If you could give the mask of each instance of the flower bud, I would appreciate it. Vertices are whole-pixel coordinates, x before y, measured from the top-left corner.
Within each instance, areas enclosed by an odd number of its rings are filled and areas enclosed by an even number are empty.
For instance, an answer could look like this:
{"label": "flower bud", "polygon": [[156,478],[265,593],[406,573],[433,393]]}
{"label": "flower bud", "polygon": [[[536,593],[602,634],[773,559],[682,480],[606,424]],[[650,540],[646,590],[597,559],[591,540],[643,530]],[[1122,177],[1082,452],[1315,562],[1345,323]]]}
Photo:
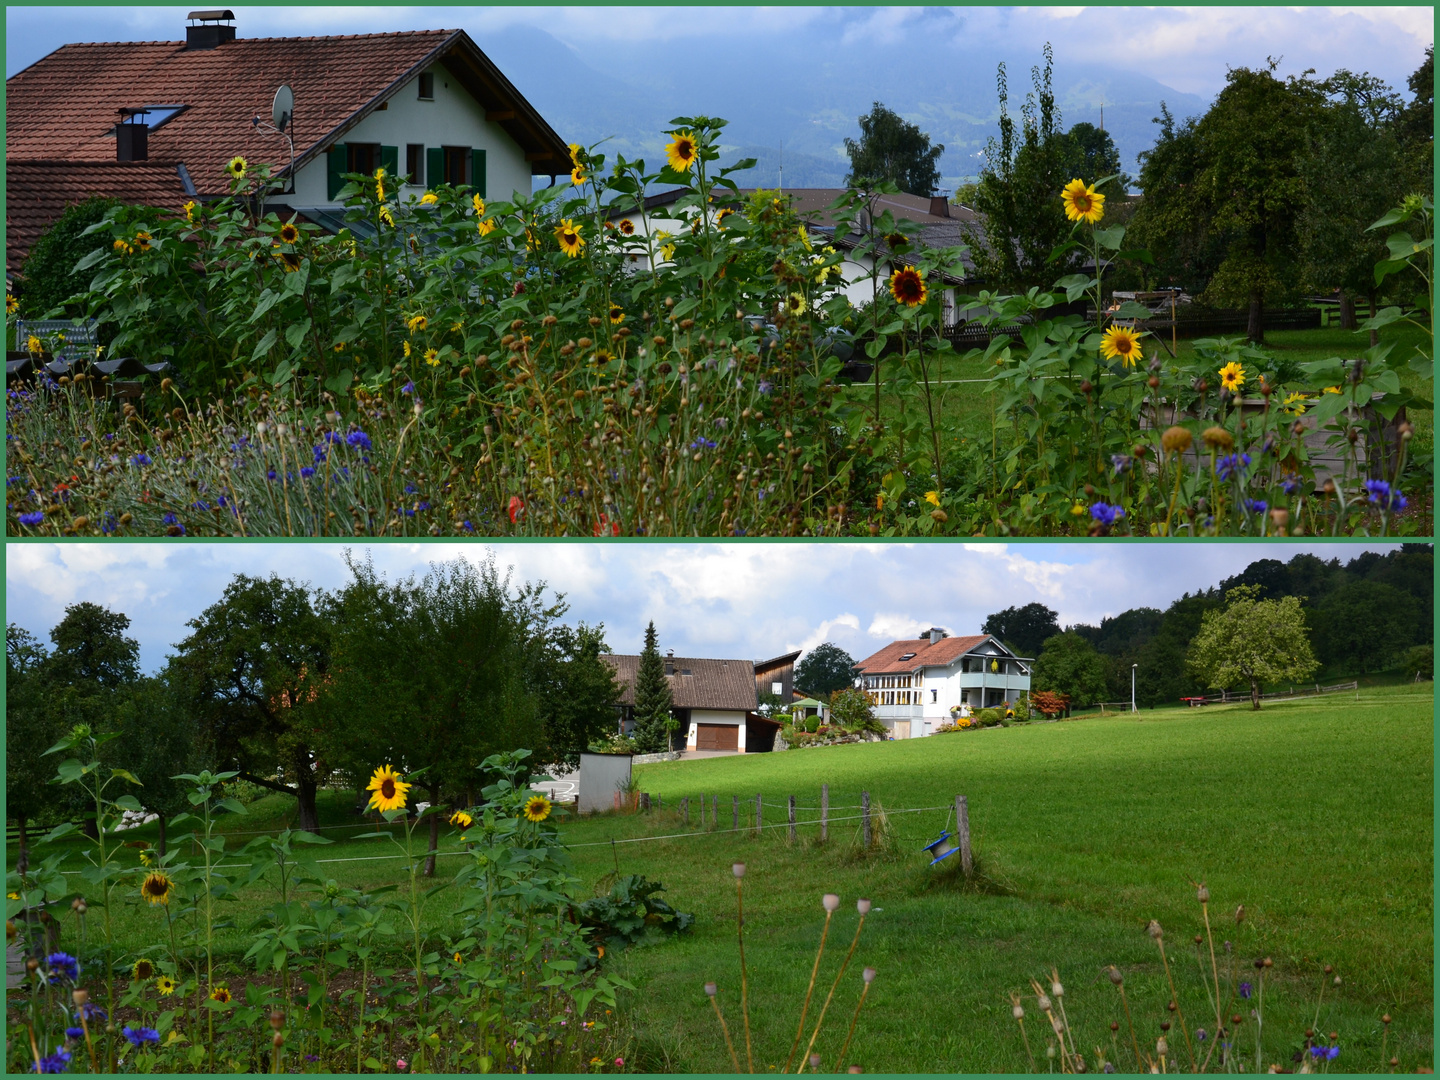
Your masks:
{"label": "flower bud", "polygon": [[871,908],[871,900],[862,898],[857,901],[857,910],[862,917],[870,912]]}
{"label": "flower bud", "polygon": [[867,967],[863,969],[862,976],[863,980],[866,984],[873,982],[876,976],[877,972],[873,967]]}
{"label": "flower bud", "polygon": [[828,893],[823,895],[822,900],[822,905],[828,913],[832,913],[838,909],[841,900],[837,894]]}
{"label": "flower bud", "polygon": [[1392,1018],[1389,1013],[1382,1015],[1382,1024],[1388,1025],[1392,1022]]}
{"label": "flower bud", "polygon": [[704,991],[708,997],[715,998],[717,991],[717,985],[713,982],[708,982],[704,984]]}
{"label": "flower bud", "polygon": [[1111,965],[1106,969],[1106,973],[1112,983],[1118,987],[1123,985],[1123,977],[1117,966]]}
{"label": "flower bud", "polygon": [[1052,985],[1051,990],[1055,998],[1063,997],[1064,993],[1063,985],[1057,979],[1052,981]]}
{"label": "flower bud", "polygon": [[1022,1006],[1018,1002],[1012,1006],[1012,1015],[1017,1021],[1022,1020],[1025,1014]]}
{"label": "flower bud", "polygon": [[274,1034],[272,1040],[273,1046],[278,1050],[284,1043],[284,1037],[282,1033],[277,1030]]}
{"label": "flower bud", "polygon": [[746,869],[746,865],[742,862],[737,862],[732,865],[732,872],[737,879],[741,879],[745,875]]}
{"label": "flower bud", "polygon": [[1207,886],[1202,882],[1197,889],[1197,897],[1200,903],[1207,904],[1210,898],[1210,894]]}
{"label": "flower bud", "polygon": [[1162,1057],[1167,1056],[1169,1049],[1167,1041],[1162,1035],[1157,1041],[1156,1046],[1157,1054]]}
{"label": "flower bud", "polygon": [[1152,919],[1148,924],[1146,930],[1149,935],[1156,941],[1160,941],[1163,935],[1163,931],[1158,921]]}
{"label": "flower bud", "polygon": [[1037,1008],[1042,1011],[1047,1011],[1051,1009],[1052,1005],[1051,998],[1042,993],[1037,996]]}
{"label": "flower bud", "polygon": [[271,1012],[269,1019],[270,1024],[272,1028],[278,1031],[283,1025],[285,1017],[281,1011],[277,1010]]}
{"label": "flower bud", "polygon": [[1262,960],[1263,967],[1267,969],[1273,967],[1273,959],[1267,957]]}

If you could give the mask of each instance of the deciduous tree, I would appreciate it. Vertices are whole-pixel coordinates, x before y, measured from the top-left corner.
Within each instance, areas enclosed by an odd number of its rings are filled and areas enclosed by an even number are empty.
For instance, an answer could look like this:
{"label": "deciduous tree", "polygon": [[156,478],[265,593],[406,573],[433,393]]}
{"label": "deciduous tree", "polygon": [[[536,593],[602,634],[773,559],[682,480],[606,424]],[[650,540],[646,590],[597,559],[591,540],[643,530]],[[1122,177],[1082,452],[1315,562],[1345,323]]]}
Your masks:
{"label": "deciduous tree", "polygon": [[1250,584],[1228,590],[1225,609],[1207,613],[1189,651],[1188,665],[1213,688],[1225,688],[1242,681],[1250,686],[1253,709],[1260,710],[1262,683],[1307,680],[1319,665],[1312,652],[1300,598],[1291,595],[1277,600],[1259,600],[1259,588]]}
{"label": "deciduous tree", "polygon": [[845,183],[854,184],[865,180],[893,182],[904,192],[921,196],[931,196],[940,180],[938,162],[944,150],[944,145],[931,145],[929,135],[878,101],[873,103],[871,113],[857,118],[862,135],[858,142],[847,137],[844,142],[852,166]]}
{"label": "deciduous tree", "polygon": [[1032,657],[1038,656],[1046,641],[1061,632],[1057,613],[1041,603],[1033,602],[1018,608],[1011,607],[988,616],[982,626],[982,631],[998,638],[1009,648],[1021,656]]}
{"label": "deciduous tree", "polygon": [[1106,689],[1106,673],[1104,661],[1089,643],[1077,633],[1069,632],[1053,636],[1046,640],[1032,671],[1032,687],[1036,690],[1064,694],[1076,705],[1086,705],[1102,700]]}
{"label": "deciduous tree", "polygon": [[823,701],[833,692],[853,685],[855,660],[841,647],[827,641],[817,646],[805,654],[795,666],[794,685],[807,695]]}

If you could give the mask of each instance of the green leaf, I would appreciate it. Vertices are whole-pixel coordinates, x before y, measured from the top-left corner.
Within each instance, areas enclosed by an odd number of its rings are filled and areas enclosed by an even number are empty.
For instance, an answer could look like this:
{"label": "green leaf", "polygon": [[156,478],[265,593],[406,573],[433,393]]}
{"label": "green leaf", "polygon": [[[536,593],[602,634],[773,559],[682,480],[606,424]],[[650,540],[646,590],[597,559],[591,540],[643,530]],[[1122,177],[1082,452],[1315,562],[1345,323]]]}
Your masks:
{"label": "green leaf", "polygon": [[253,362],[268,354],[278,338],[276,330],[272,328],[264,335],[254,348],[250,358]]}
{"label": "green leaf", "polygon": [[137,786],[143,786],[142,782],[128,771],[122,768],[111,768],[112,775],[125,780]]}
{"label": "green leaf", "polygon": [[1380,310],[1373,316],[1365,320],[1360,326],[1360,330],[1376,330],[1404,319],[1404,311],[1398,306],[1389,306]]}
{"label": "green leaf", "polygon": [[115,805],[121,809],[133,812],[141,812],[143,808],[139,801],[133,795],[125,794],[114,800]]}
{"label": "green leaf", "polygon": [[1104,228],[1095,228],[1094,235],[1096,242],[1103,248],[1113,251],[1117,251],[1121,248],[1126,229],[1124,225],[1116,225]]}
{"label": "green leaf", "polygon": [[239,815],[249,814],[247,808],[237,800],[232,798],[225,798],[216,803],[215,809],[220,810]]}
{"label": "green leaf", "polygon": [[1348,403],[1348,397],[1345,393],[1337,394],[1321,394],[1320,399],[1309,412],[1318,421],[1327,420],[1341,413]]}
{"label": "green leaf", "polygon": [[285,339],[292,349],[300,349],[312,325],[312,320],[308,317],[298,322],[292,324],[285,329]]}
{"label": "green leaf", "polygon": [[1111,314],[1114,319],[1145,319],[1151,317],[1152,313],[1144,305],[1132,300],[1127,300],[1121,304],[1119,308]]}
{"label": "green leaf", "polygon": [[1141,262],[1154,266],[1154,258],[1148,249],[1130,249],[1119,251],[1114,257],[1115,261],[1130,261]]}

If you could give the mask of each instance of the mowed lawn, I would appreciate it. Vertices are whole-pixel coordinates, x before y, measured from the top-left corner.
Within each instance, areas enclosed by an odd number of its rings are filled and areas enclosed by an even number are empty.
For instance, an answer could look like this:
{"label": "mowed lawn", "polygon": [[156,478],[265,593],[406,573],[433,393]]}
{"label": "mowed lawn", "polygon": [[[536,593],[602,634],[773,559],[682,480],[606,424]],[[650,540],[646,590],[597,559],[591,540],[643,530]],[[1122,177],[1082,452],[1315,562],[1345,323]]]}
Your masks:
{"label": "mowed lawn", "polygon": [[[562,829],[588,892],[618,871],[663,880],[671,902],[697,919],[682,939],[606,957],[635,987],[619,1017],[636,1038],[626,1064],[643,1070],[726,1071],[730,1061],[702,985],[713,979],[744,1064],[732,860],[744,859],[751,1029],[757,1072],[784,1067],[823,923],[822,893],[841,895],[811,1011],[811,1024],[855,931],[855,898],[868,896],[875,905],[816,1047],[831,1070],[859,995],[861,966],[878,969],[848,1057],[868,1071],[1024,1071],[1028,1065],[1007,995],[1058,968],[1081,1047],[1113,1052],[1109,1023],[1120,1021],[1118,1064],[1134,1069],[1119,999],[1101,969],[1112,962],[1122,968],[1140,1039],[1152,1048],[1170,993],[1146,921],[1160,920],[1187,1027],[1214,1027],[1192,939],[1203,928],[1191,881],[1207,881],[1223,981],[1229,968],[1222,941],[1233,941],[1236,979],[1259,983],[1252,960],[1273,957],[1265,988],[1265,1063],[1287,1064],[1316,1017],[1321,964],[1333,965],[1343,984],[1326,988],[1317,1026],[1340,1034],[1342,1072],[1378,1066],[1382,1012],[1395,1017],[1386,1054],[1399,1053],[1403,1072],[1431,1062],[1433,1013],[1433,700],[1427,683],[1265,706],[1170,710],[870,744],[637,767],[641,787],[664,800],[660,810],[567,820]],[[321,804],[325,830],[339,841],[316,851],[326,877],[372,889],[399,880],[387,840],[348,841],[352,796],[328,792]],[[832,818],[854,817],[862,788],[885,813],[883,850],[864,857],[857,849],[858,821],[833,820],[829,845],[817,846],[813,823],[788,843],[784,799],[818,807],[820,783],[831,784]],[[932,871],[918,849],[939,834],[957,792],[967,795],[980,878],[967,887],[952,860]],[[238,970],[254,919],[274,900],[274,889],[256,884],[221,908],[231,926],[216,936],[225,963]],[[164,917],[130,898],[114,907],[116,931],[127,957],[162,949]],[[761,792],[768,826],[761,837],[699,828],[699,793],[721,797],[721,830],[730,828],[732,796],[740,796],[744,824]],[[426,903],[432,933],[459,936],[458,893],[445,889]],[[235,828],[275,828],[293,817],[293,800],[263,798]],[[1046,1023],[1028,1001],[1026,1029],[1043,1071]],[[1239,1038],[1253,1065],[1253,1020],[1246,1019]],[[441,877],[458,870],[463,854],[440,859]],[[691,797],[690,825],[677,812],[681,796]],[[1185,1063],[1178,1022],[1169,1041]],[[122,836],[153,840],[153,826]]]}

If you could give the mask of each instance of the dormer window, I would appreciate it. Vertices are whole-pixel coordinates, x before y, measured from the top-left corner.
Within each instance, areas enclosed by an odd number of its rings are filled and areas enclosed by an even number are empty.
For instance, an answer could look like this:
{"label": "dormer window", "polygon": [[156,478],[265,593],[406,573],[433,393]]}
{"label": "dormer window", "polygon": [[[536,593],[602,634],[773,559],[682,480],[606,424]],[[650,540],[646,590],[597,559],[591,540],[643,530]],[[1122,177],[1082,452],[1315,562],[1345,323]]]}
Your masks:
{"label": "dormer window", "polygon": [[418,77],[418,96],[419,100],[434,101],[434,74],[428,73],[421,73]]}
{"label": "dormer window", "polygon": [[898,658],[902,662],[907,661],[913,659],[916,654],[912,652],[907,653],[903,654]]}

